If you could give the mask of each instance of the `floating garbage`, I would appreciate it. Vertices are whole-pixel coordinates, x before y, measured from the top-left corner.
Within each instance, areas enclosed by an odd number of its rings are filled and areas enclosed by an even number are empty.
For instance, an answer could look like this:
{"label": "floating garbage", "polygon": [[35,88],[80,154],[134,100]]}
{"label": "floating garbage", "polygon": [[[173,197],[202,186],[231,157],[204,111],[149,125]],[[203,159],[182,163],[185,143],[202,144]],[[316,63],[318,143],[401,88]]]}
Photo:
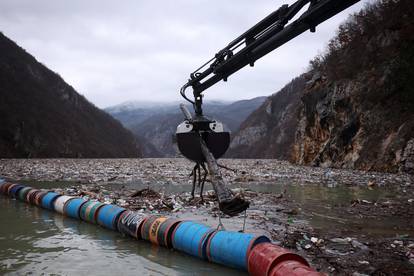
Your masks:
{"label": "floating garbage", "polygon": [[251,275],[259,276],[264,275],[279,276],[283,275],[312,276],[321,276],[322,274],[312,269],[304,258],[271,243],[267,237],[245,233],[217,230],[201,223],[156,215],[150,216],[141,213],[130,211],[116,205],[106,204],[93,200],[86,200],[80,197],[67,196],[52,192],[47,192],[22,185],[9,183],[0,179],[0,193],[62,214],[69,217],[100,225],[105,228],[118,231],[133,238],[147,240],[154,244],[160,245],[187,253],[198,258],[244,270],[248,270]]}

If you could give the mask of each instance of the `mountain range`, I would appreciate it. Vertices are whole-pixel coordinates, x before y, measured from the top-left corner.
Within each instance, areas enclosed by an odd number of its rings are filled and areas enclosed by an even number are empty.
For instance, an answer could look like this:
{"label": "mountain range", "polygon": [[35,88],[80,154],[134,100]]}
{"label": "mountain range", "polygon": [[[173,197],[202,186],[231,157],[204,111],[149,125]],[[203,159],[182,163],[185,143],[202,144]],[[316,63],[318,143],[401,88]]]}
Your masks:
{"label": "mountain range", "polygon": [[[140,141],[142,141],[144,156],[149,157],[172,157],[179,156],[178,148],[173,143],[173,138],[177,125],[182,122],[184,118],[179,108],[179,102],[171,103],[128,102],[104,109],[115,118],[119,120],[125,127],[132,131]],[[224,123],[228,130],[232,132],[237,131],[240,125],[247,116],[261,105],[265,101],[266,97],[258,97],[251,99],[233,102],[217,101],[206,101],[203,105],[204,114],[208,117],[211,117]],[[188,109],[192,110],[191,106],[187,105]]]}

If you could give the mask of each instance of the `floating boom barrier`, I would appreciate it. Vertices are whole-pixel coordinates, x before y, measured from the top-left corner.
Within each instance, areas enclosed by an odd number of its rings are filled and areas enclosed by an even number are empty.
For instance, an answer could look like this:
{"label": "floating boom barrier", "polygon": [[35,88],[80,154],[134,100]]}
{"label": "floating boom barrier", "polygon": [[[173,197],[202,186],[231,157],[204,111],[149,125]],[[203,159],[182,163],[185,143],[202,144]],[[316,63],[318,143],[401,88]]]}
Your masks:
{"label": "floating boom barrier", "polygon": [[131,211],[116,205],[106,204],[93,200],[87,200],[83,198],[58,194],[54,192],[41,190],[19,184],[10,183],[0,178],[0,194],[49,210],[54,211],[68,217],[99,225],[107,229],[118,231],[123,234],[138,240],[146,240],[153,244],[180,251],[201,259],[242,270],[248,271],[250,275],[259,276],[267,275],[276,276],[322,276],[322,274],[312,269],[304,258],[272,243],[269,238],[252,234],[219,230],[197,222],[158,215],[147,215],[142,213]]}

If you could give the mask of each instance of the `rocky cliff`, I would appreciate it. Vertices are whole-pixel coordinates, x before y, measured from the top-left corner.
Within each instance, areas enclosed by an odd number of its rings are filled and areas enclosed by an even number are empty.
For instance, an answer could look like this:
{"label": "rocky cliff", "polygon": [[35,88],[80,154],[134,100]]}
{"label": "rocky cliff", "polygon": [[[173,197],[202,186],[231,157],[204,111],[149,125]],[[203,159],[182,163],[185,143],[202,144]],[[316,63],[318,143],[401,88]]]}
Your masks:
{"label": "rocky cliff", "polygon": [[57,74],[53,72],[39,62],[0,32],[0,158],[53,157],[137,157],[141,155],[141,151],[133,135],[128,131],[116,120],[87,101],[84,97],[80,95]]}
{"label": "rocky cliff", "polygon": [[330,41],[327,52],[311,61],[310,71],[294,81],[269,99],[243,123],[241,129],[232,141],[230,156],[282,158],[300,164],[393,172],[401,171],[414,172],[414,8],[410,0],[391,1],[385,0],[371,4],[340,26],[336,37]]}

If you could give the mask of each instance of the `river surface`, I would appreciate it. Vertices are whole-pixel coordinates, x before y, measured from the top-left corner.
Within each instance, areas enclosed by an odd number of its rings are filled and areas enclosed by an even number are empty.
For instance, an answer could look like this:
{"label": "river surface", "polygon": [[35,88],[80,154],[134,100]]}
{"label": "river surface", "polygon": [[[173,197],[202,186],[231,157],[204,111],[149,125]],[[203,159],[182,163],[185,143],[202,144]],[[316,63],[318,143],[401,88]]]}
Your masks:
{"label": "river surface", "polygon": [[[153,246],[149,242],[135,240],[97,226],[63,216],[4,196],[0,196],[0,274],[37,275],[117,275],[243,275],[243,272],[206,262],[179,252]],[[372,218],[343,215],[341,206],[348,206],[354,200],[364,200],[368,202],[381,202],[397,199],[405,193],[400,189],[371,188],[355,186],[285,184],[265,185],[257,183],[250,183],[245,187],[258,192],[278,194],[283,192],[285,196],[297,202],[301,209],[299,216],[316,229],[328,229],[340,228],[363,233],[370,236],[392,237],[403,235],[414,236],[413,222],[403,218],[381,217]],[[28,182],[27,185],[40,188],[68,187],[75,184],[68,182]],[[189,190],[189,185],[167,185],[156,189],[168,192],[180,192]],[[145,185],[136,182],[132,184],[110,184],[126,186],[131,189],[145,188]]]}
{"label": "river surface", "polygon": [[244,275],[242,272],[200,260],[182,253],[154,246],[144,241],[137,241],[119,234],[88,223],[64,217],[56,213],[38,208],[0,195],[0,274],[23,275],[175,275]]}

